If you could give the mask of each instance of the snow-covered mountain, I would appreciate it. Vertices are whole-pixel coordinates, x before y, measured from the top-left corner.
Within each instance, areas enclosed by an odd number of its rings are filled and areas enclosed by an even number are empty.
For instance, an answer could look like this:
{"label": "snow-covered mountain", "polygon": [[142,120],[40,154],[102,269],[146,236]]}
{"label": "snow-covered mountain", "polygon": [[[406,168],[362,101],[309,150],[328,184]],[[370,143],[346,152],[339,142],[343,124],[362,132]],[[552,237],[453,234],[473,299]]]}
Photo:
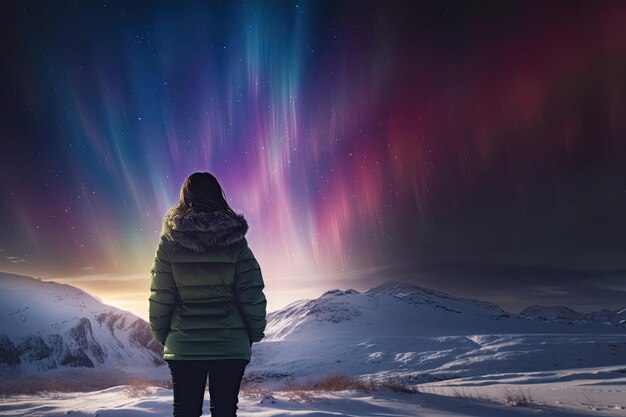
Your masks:
{"label": "snow-covered mountain", "polygon": [[[508,313],[493,303],[459,297],[398,281],[390,281],[362,293],[352,289],[327,291],[317,299],[297,301],[280,310],[269,314],[265,340],[253,345],[253,359],[248,366],[247,375],[252,379],[280,381],[285,376],[308,377],[334,372],[377,378],[399,377],[407,381],[425,381],[506,372],[528,372],[622,364],[626,362],[626,327],[615,318],[623,317],[624,311],[587,313],[588,320],[578,320],[577,315],[566,309],[529,309],[523,314]],[[70,367],[105,368],[133,368],[139,372],[154,370],[159,377],[168,378],[162,355],[162,347],[153,339],[147,323],[131,313],[106,305],[78,288],[23,276],[0,273],[0,370],[15,369],[28,372]],[[573,315],[562,320],[565,313]]]}
{"label": "snow-covered mountain", "polygon": [[85,367],[90,368],[131,366],[136,367],[153,367],[165,364],[162,358],[163,348],[153,338],[147,322],[131,313],[105,304],[81,290],[69,285],[43,281],[31,277],[0,272],[0,371],[28,373],[63,368]]}
{"label": "snow-covered mountain", "polygon": [[551,306],[533,305],[526,308],[521,312],[520,311],[519,315],[528,319],[549,320],[568,321],[577,319],[582,314],[568,307],[562,306]]}
{"label": "snow-covered mountain", "polygon": [[[343,335],[349,327],[351,333],[376,336],[410,335],[415,336],[438,336],[484,334],[553,333],[626,333],[626,326],[614,318],[624,314],[626,309],[612,314],[586,313],[587,320],[562,320],[561,317],[578,318],[581,314],[563,307],[537,309],[531,306],[519,314],[510,313],[489,302],[457,297],[441,292],[398,281],[388,281],[363,293],[351,289],[344,291],[336,289],[327,291],[318,299],[297,301],[280,310],[269,314],[266,335],[266,341],[293,340],[309,337],[314,331],[317,336]],[[609,323],[618,329],[606,328]]]}
{"label": "snow-covered mountain", "polygon": [[400,378],[408,382],[420,382],[507,372],[536,372],[550,370],[619,365],[626,362],[626,327],[622,325],[607,325],[605,320],[573,322],[532,317],[509,313],[492,303],[459,297],[398,281],[390,281],[362,293],[355,290],[329,290],[317,299],[297,301],[278,311],[269,313],[265,340],[253,346],[253,359],[249,367],[249,376],[264,381],[279,380],[283,377],[306,378],[333,372],[341,372],[356,376],[379,379]]}
{"label": "snow-covered mountain", "polygon": [[548,306],[534,305],[524,309],[519,315],[524,318],[537,320],[548,321],[568,322],[573,324],[580,323],[596,323],[611,326],[626,326],[626,308],[615,311],[606,309],[585,313],[581,313],[567,307],[561,306]]}

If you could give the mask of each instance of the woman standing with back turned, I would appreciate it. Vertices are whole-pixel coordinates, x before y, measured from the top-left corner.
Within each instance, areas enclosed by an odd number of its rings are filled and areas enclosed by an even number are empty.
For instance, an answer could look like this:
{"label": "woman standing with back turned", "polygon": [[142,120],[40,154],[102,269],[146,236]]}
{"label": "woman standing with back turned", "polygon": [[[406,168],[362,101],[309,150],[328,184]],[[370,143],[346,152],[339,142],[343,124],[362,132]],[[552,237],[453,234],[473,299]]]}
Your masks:
{"label": "woman standing with back turned", "polygon": [[151,270],[151,280],[149,302],[149,320],[153,337],[164,345],[164,358],[169,366],[173,385],[173,416],[196,417],[201,415],[208,373],[211,417],[236,417],[239,389],[245,369],[251,358],[251,345],[263,339],[266,322],[266,299],[263,292],[264,284],[260,267],[245,239],[248,225],[243,215],[235,213],[226,202],[222,188],[215,177],[207,172],[195,172],[186,179],[181,189],[179,202],[170,209],[163,219],[163,228]]}

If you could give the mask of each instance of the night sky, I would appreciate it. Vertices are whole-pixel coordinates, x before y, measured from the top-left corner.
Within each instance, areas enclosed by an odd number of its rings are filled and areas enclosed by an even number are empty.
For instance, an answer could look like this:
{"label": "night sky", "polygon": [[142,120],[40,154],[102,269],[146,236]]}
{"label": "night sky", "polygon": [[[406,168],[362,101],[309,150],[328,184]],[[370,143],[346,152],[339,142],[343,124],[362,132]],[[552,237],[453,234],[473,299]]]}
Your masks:
{"label": "night sky", "polygon": [[335,288],[364,290],[392,278],[464,296],[490,300],[514,312],[530,304],[564,304],[582,311],[626,307],[626,2],[593,1],[509,2],[447,1],[429,2],[378,1],[158,2],[12,2],[0,5],[0,138],[0,270],[78,285],[109,302],[147,316],[148,279],[164,213],[176,202],[183,180],[194,171],[209,171],[219,178],[231,206],[250,222],[248,241],[262,267],[270,309]]}

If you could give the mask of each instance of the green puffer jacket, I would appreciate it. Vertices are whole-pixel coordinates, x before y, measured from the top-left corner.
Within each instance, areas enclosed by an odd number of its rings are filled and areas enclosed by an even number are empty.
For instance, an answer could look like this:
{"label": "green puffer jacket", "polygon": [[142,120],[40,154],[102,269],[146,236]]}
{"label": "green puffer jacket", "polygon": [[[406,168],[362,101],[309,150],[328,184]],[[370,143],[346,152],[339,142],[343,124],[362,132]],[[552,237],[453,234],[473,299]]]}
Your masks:
{"label": "green puffer jacket", "polygon": [[224,211],[208,212],[194,211],[186,215],[164,216],[163,229],[152,266],[149,302],[149,323],[154,338],[165,346],[163,358],[167,360],[187,359],[251,359],[251,343],[263,339],[266,323],[266,299],[263,292],[264,284],[260,267],[244,237],[248,229],[247,221],[242,214],[232,215]]}

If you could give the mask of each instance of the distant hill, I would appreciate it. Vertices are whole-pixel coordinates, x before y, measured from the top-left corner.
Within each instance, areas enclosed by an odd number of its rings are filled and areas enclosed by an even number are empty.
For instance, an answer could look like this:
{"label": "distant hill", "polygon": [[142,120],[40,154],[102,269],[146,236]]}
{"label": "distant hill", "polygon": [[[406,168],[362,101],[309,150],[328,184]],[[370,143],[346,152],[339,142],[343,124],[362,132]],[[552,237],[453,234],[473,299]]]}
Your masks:
{"label": "distant hill", "polygon": [[548,306],[534,305],[524,309],[519,315],[527,319],[558,322],[565,322],[575,324],[589,323],[590,324],[595,323],[604,325],[621,327],[626,326],[626,308],[617,311],[604,309],[599,311],[595,311],[587,313],[581,313],[564,306]]}
{"label": "distant hill", "polygon": [[264,341],[253,346],[253,359],[248,367],[249,377],[261,381],[278,381],[285,377],[304,379],[335,372],[376,379],[399,379],[408,383],[415,383],[502,373],[537,372],[561,369],[580,369],[605,366],[623,366],[626,361],[626,328],[623,323],[606,320],[602,314],[588,314],[589,321],[580,321],[569,309],[559,308],[556,314],[543,317],[546,310],[532,310],[532,314],[514,314],[505,311],[493,303],[454,296],[401,281],[390,281],[362,293],[352,289],[344,290],[334,289],[326,292],[316,299],[298,301],[268,315],[268,324]]}
{"label": "distant hill", "polygon": [[[316,299],[298,301],[269,314],[265,340],[253,345],[253,358],[246,371],[248,379],[280,381],[284,377],[307,378],[335,372],[378,379],[398,378],[410,383],[506,372],[521,372],[619,365],[626,363],[626,327],[623,321],[624,310],[580,314],[566,307],[529,307],[519,314],[510,313],[489,302],[459,297],[400,281],[389,281],[362,293],[355,290],[329,290]],[[163,361],[161,345],[153,339],[147,322],[131,313],[105,304],[81,290],[71,286],[18,275],[0,273],[0,371],[31,373],[68,368],[128,368],[131,374],[148,373],[167,379],[169,375]]]}
{"label": "distant hill", "polygon": [[344,291],[337,289],[328,291],[316,299],[298,301],[268,315],[267,340],[294,340],[301,337],[310,337],[313,332],[320,336],[345,335],[348,329],[350,333],[379,336],[390,335],[437,336],[487,334],[547,333],[626,333],[626,327],[620,317],[624,317],[626,309],[621,312],[588,313],[583,315],[565,307],[543,308],[529,307],[520,314],[509,313],[490,302],[458,297],[401,281],[388,281],[363,293],[351,289]]}

